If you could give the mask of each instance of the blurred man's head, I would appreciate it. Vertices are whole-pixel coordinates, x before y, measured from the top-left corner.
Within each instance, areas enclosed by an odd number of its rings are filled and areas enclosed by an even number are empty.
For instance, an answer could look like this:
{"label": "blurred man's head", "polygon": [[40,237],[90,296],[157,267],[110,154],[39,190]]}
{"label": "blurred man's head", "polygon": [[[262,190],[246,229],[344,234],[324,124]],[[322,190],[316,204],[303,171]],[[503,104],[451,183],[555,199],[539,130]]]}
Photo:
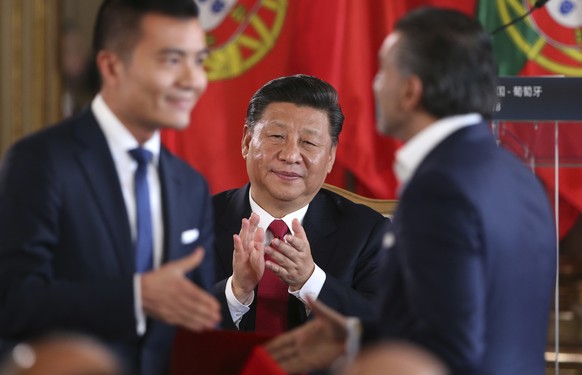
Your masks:
{"label": "blurred man's head", "polygon": [[446,375],[448,372],[443,363],[432,354],[418,347],[408,343],[400,342],[388,343],[378,344],[362,351],[354,362],[342,375]]}
{"label": "blurred man's head", "polygon": [[131,54],[139,39],[144,35],[141,26],[143,18],[147,15],[155,14],[184,20],[197,19],[199,14],[198,8],[195,2],[191,0],[104,0],[99,10],[94,28],[93,41],[93,49],[95,54],[102,50],[112,51],[127,58],[131,58]]}
{"label": "blurred man's head", "polygon": [[208,84],[203,64],[208,53],[205,43],[205,34],[197,19],[198,11],[194,0],[106,0],[99,11],[94,32],[94,47],[97,65],[102,79],[101,92],[106,102],[113,112],[135,137],[141,142],[147,140],[155,130],[167,127],[181,129],[189,124],[191,111]]}
{"label": "blurred man's head", "polygon": [[0,375],[123,375],[118,359],[102,345],[94,340],[82,336],[68,335],[52,336],[36,341],[17,345],[0,366]]}
{"label": "blurred man's head", "polygon": [[337,143],[344,119],[338,100],[337,92],[331,85],[317,78],[304,75],[296,75],[272,80],[257,91],[251,99],[248,109],[242,143],[242,154],[245,159],[254,199],[259,205],[273,216],[281,217],[302,207],[309,203],[317,193],[334,164]]}
{"label": "blurred man's head", "polygon": [[490,116],[496,102],[496,69],[489,35],[477,21],[462,13],[453,10],[425,7],[410,12],[397,22],[393,31],[385,40],[379,54],[380,66],[374,85],[379,117],[378,128],[381,133],[392,135],[406,140],[416,133],[420,122],[434,121],[443,117],[471,113],[480,113],[486,118]]}

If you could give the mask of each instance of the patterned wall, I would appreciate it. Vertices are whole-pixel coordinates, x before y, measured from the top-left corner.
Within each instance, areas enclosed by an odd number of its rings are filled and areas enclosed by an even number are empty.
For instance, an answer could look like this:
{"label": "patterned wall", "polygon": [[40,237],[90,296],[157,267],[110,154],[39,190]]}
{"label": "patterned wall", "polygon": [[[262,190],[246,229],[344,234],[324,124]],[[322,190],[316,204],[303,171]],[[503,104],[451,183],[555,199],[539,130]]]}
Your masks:
{"label": "patterned wall", "polygon": [[59,0],[1,0],[0,5],[0,83],[0,156],[18,138],[57,120],[60,116],[60,87],[58,69],[58,10]]}

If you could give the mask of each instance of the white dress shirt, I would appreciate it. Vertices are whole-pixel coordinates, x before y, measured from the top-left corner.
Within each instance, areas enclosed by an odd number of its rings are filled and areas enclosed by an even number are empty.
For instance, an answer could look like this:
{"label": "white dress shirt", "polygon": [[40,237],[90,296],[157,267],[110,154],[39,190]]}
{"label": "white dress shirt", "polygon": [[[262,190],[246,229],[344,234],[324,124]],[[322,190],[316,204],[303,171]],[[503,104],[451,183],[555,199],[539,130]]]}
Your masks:
{"label": "white dress shirt", "polygon": [[[99,93],[91,103],[91,108],[106,139],[119,179],[131,230],[132,238],[135,243],[137,233],[136,216],[136,205],[134,183],[134,175],[138,165],[128,152],[140,146],[135,138],[113,113]],[[153,154],[152,162],[148,167],[148,183],[153,235],[153,265],[156,269],[161,264],[164,231],[163,224],[161,190],[158,168],[161,143],[159,132],[157,132],[141,146]],[[138,335],[144,334],[146,329],[145,316],[141,304],[141,295],[139,275],[134,275],[134,302],[136,314]],[[133,253],[130,248],[126,251]]]}
{"label": "white dress shirt", "polygon": [[[264,244],[267,245],[273,240],[273,234],[267,229],[271,222],[276,219],[280,219],[284,221],[293,235],[292,221],[297,218],[301,224],[309,206],[308,205],[281,218],[275,218],[272,216],[256,203],[252,197],[252,185],[249,191],[249,199],[252,211],[258,215],[260,219],[258,226],[265,231],[265,240]],[[302,288],[296,291],[288,290],[290,294],[296,297],[304,304],[308,315],[311,311],[307,304],[307,295],[316,300],[320,292],[326,279],[326,274],[318,265],[314,263],[315,268],[312,274],[302,287]],[[233,322],[238,326],[244,315],[250,310],[250,306],[254,298],[254,291],[248,304],[244,304],[237,300],[232,290],[232,276],[230,276],[226,284],[225,294]]]}

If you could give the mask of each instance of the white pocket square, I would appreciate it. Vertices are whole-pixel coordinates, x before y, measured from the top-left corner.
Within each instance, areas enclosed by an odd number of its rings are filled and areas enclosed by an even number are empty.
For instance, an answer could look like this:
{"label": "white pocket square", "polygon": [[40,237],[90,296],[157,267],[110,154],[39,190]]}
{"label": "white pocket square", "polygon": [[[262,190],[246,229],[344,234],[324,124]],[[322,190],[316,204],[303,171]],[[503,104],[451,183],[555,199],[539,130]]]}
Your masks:
{"label": "white pocket square", "polygon": [[196,228],[188,230],[187,230],[181,233],[181,242],[184,246],[185,245],[189,244],[197,240],[199,236],[199,230]]}

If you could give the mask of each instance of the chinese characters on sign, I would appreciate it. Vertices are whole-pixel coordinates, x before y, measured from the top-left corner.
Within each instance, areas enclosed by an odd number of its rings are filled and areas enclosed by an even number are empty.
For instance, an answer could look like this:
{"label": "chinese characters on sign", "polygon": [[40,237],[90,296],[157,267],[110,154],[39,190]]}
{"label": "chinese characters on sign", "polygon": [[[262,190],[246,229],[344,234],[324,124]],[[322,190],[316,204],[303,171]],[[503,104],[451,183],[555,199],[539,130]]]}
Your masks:
{"label": "chinese characters on sign", "polygon": [[582,117],[580,110],[580,103],[582,103],[582,78],[566,77],[500,77],[497,89],[497,96],[499,100],[495,107],[494,120],[541,121],[546,120],[579,121]]}
{"label": "chinese characters on sign", "polygon": [[516,85],[507,87],[502,85],[497,86],[497,96],[501,98],[508,96],[506,95],[517,97],[524,97],[537,98],[541,97],[543,91],[541,86],[522,86]]}

